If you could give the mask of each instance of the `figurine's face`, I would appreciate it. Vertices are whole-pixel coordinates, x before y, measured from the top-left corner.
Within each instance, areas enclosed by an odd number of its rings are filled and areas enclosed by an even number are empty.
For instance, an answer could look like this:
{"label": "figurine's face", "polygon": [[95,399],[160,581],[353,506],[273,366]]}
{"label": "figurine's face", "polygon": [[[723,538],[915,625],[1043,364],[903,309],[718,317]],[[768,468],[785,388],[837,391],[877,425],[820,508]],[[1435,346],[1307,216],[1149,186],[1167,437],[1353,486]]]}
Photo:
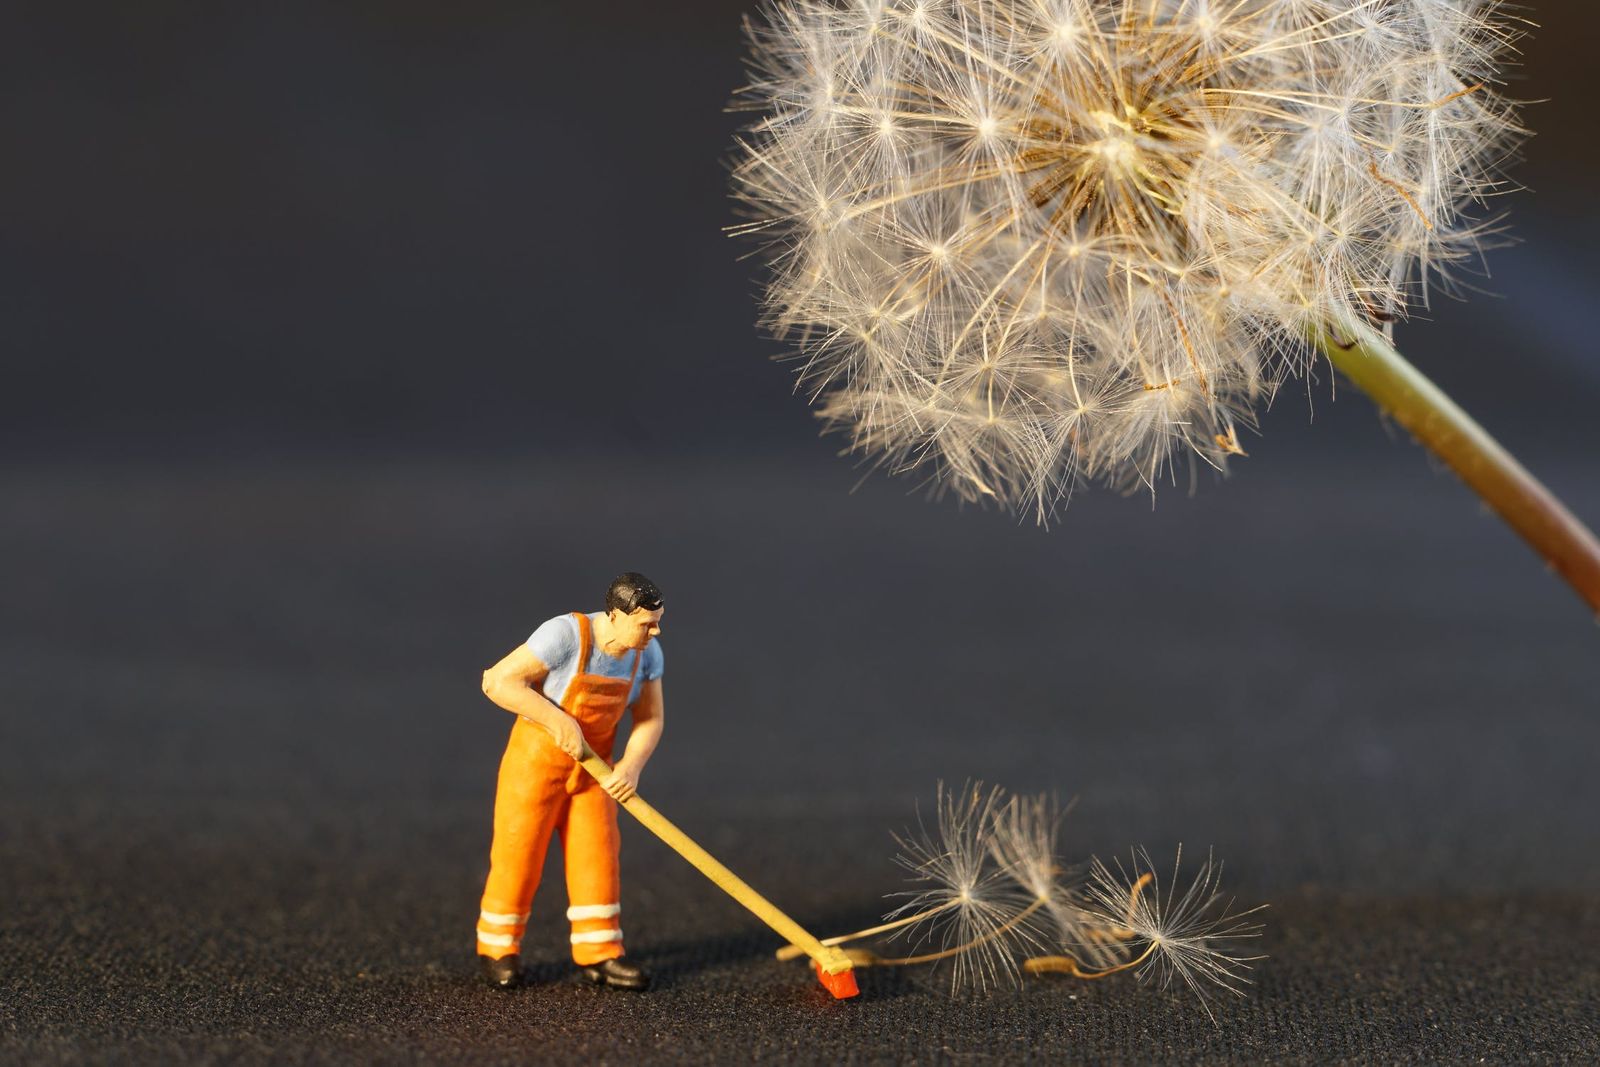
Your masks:
{"label": "figurine's face", "polygon": [[660,608],[652,611],[644,608],[639,608],[631,613],[626,614],[614,609],[608,614],[614,638],[625,646],[631,648],[642,649],[647,645],[650,639],[661,632],[660,624],[664,609]]}

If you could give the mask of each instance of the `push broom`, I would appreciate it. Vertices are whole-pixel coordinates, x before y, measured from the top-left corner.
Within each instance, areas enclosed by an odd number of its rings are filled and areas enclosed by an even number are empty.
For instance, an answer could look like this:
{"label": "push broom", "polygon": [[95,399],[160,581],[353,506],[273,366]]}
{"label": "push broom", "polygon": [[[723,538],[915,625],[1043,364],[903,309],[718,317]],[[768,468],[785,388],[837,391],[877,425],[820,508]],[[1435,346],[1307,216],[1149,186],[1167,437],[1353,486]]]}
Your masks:
{"label": "push broom", "polygon": [[[810,958],[821,984],[837,999],[857,996],[858,989],[849,959],[840,949],[825,945],[753,889],[637,794],[620,803],[622,807],[725,892]],[[598,781],[604,782],[612,772],[612,767],[584,742],[581,766]]]}

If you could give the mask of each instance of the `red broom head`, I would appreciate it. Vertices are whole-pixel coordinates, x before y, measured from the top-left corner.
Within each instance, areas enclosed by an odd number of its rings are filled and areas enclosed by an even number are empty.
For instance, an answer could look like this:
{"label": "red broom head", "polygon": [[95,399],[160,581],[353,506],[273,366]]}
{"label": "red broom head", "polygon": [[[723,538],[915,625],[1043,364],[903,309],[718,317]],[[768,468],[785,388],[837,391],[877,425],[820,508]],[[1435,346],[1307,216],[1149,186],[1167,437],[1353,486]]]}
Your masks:
{"label": "red broom head", "polygon": [[859,992],[853,971],[848,969],[839,973],[830,975],[823,970],[819,964],[812,963],[821,984],[837,999],[845,999],[857,996]]}

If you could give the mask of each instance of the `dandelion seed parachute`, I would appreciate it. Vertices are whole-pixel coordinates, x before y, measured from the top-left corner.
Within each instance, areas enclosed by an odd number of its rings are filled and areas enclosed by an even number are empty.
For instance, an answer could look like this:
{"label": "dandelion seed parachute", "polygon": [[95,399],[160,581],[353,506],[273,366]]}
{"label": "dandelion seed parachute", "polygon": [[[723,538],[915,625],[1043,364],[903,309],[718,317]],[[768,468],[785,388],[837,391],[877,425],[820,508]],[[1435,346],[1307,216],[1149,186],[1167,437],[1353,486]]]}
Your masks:
{"label": "dandelion seed parachute", "polygon": [[1484,228],[1462,221],[1459,208],[1496,190],[1496,167],[1519,132],[1511,106],[1491,90],[1497,62],[1517,37],[1497,0],[775,0],[750,32],[754,77],[742,100],[762,114],[742,139],[734,186],[773,255],[767,321],[799,344],[804,386],[819,398],[821,415],[889,468],[922,467],[953,492],[1047,513],[1083,481],[1152,488],[1182,454],[1224,468],[1256,406],[1311,361],[1311,338],[1329,322],[1394,319],[1426,295],[1425,278],[1442,276],[1476,251]]}
{"label": "dandelion seed parachute", "polygon": [[917,832],[896,838],[902,849],[896,860],[922,888],[902,894],[911,898],[888,917],[918,916],[902,933],[919,953],[900,962],[948,962],[951,991],[982,990],[1018,979],[1017,956],[1042,944],[1034,916],[1039,910],[1029,895],[990,862],[996,818],[1006,807],[1004,791],[973,782],[956,789],[946,789],[941,782],[936,799],[936,826],[931,830],[920,823]]}
{"label": "dandelion seed parachute", "polygon": [[1032,797],[1014,796],[995,812],[988,848],[997,866],[1041,912],[1034,925],[1039,931],[1038,941],[1048,945],[1051,951],[1063,951],[1094,968],[1112,967],[1119,958],[1110,926],[1086,907],[1080,883],[1085,865],[1067,865],[1058,857],[1057,836],[1064,813],[1053,796],[1043,795]]}
{"label": "dandelion seed parachute", "polygon": [[1252,962],[1263,957],[1241,955],[1240,944],[1260,936],[1261,925],[1248,918],[1262,908],[1234,912],[1231,899],[1225,899],[1220,889],[1221,867],[1209,853],[1185,889],[1180,879],[1182,852],[1180,847],[1170,881],[1164,890],[1148,852],[1135,850],[1127,867],[1118,859],[1112,867],[1095,858],[1088,890],[1091,911],[1107,924],[1124,924],[1128,950],[1135,953],[1130,961],[1142,980],[1152,979],[1164,990],[1177,979],[1200,1000],[1213,1022],[1212,996],[1220,991],[1242,996]]}

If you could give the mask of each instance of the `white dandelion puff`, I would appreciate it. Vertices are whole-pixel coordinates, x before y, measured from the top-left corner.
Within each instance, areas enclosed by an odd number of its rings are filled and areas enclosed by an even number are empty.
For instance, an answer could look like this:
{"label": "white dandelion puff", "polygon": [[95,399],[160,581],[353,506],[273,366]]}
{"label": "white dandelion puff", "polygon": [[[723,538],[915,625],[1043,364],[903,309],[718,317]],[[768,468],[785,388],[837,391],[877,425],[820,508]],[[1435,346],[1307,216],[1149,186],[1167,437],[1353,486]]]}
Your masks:
{"label": "white dandelion puff", "polygon": [[740,102],[762,113],[741,139],[734,187],[772,253],[767,322],[799,344],[802,380],[826,420],[891,469],[922,467],[957,494],[1035,509],[1042,517],[1084,480],[1151,488],[1183,454],[1222,469],[1261,402],[1310,362],[1314,335],[1330,323],[1393,320],[1427,297],[1423,284],[1478,252],[1484,228],[1462,219],[1462,207],[1499,189],[1498,167],[1519,133],[1512,106],[1493,91],[1497,64],[1520,32],[1494,0],[777,0],[750,30],[753,77]]}

